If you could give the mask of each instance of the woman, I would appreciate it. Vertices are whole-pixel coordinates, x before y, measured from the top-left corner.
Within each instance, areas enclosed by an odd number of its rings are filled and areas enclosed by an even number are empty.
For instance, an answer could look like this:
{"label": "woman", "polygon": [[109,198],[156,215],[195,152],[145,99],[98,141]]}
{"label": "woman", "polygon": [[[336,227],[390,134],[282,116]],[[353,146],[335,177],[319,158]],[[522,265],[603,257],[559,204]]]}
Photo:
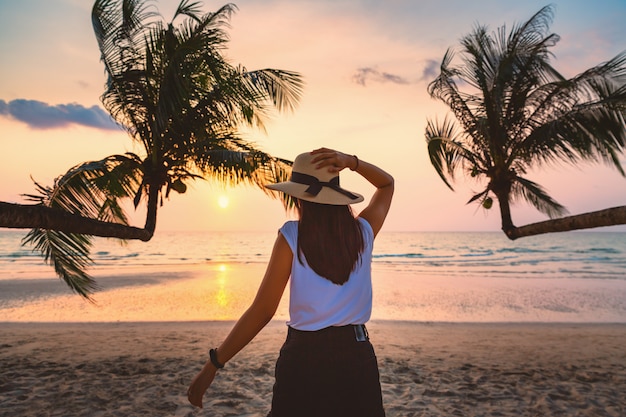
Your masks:
{"label": "woman", "polygon": [[[300,220],[286,222],[279,232],[262,282],[253,303],[237,322],[223,343],[216,349],[210,349],[210,358],[193,380],[188,391],[188,399],[194,405],[202,407],[202,398],[220,368],[252,340],[273,317],[287,283],[291,276],[288,333],[276,365],[275,380],[270,417],[343,416],[384,416],[377,361],[364,324],[370,319],[372,305],[371,260],[373,241],[383,224],[390,206],[394,189],[394,179],[383,170],[354,156],[323,148],[298,156],[294,161],[290,181],[266,186],[294,197]],[[377,188],[366,208],[355,219],[349,205],[363,201],[363,196],[343,189],[339,184],[339,172],[346,168],[355,171]]]}

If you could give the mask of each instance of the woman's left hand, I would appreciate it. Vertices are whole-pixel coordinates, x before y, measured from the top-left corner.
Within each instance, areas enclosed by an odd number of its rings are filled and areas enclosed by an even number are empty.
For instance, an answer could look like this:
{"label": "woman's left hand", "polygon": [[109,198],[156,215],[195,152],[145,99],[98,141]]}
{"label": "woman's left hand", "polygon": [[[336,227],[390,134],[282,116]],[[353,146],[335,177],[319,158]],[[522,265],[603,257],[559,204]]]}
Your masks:
{"label": "woman's left hand", "polygon": [[217,371],[210,363],[207,363],[199,373],[193,379],[187,392],[188,399],[191,404],[198,407],[203,408],[202,400],[205,393],[210,386],[214,379]]}

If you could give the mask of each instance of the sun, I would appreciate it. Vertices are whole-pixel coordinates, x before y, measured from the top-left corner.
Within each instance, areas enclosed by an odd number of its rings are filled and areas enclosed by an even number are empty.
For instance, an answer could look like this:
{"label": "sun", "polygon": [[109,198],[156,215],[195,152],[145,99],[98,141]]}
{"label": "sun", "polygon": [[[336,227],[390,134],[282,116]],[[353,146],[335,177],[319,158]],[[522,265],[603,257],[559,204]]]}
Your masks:
{"label": "sun", "polygon": [[225,195],[221,195],[218,199],[217,203],[220,208],[224,209],[228,207],[229,205],[229,198]]}

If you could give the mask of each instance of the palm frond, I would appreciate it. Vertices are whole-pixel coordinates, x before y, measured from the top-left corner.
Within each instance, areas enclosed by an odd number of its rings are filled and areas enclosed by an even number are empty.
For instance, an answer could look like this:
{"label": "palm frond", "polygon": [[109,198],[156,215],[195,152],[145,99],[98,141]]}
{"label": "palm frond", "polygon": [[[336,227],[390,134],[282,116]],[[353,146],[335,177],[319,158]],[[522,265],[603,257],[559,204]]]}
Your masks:
{"label": "palm frond", "polygon": [[159,16],[158,11],[152,7],[151,2],[142,0],[96,0],[92,9],[92,25],[101,53],[101,59],[104,65],[107,78],[107,87],[101,98],[104,105],[116,121],[126,128],[134,136],[142,125],[149,122],[149,113],[145,108],[136,104],[145,101],[146,95],[145,87],[146,83],[144,58],[146,54],[144,40],[151,28],[156,22],[155,18]]}
{"label": "palm frond", "polygon": [[129,197],[136,192],[141,177],[141,162],[137,156],[131,153],[124,155],[114,155],[98,161],[85,162],[74,167],[55,180],[53,187],[45,187],[35,182],[39,195],[24,195],[30,200],[49,207],[57,208],[70,213],[105,221],[110,221],[127,224],[127,219],[121,207],[120,200]]}
{"label": "palm frond", "polygon": [[[501,50],[515,51],[519,52],[523,50],[529,51],[534,50],[537,44],[545,43],[545,36],[548,32],[553,21],[554,15],[554,5],[547,5],[542,8],[527,20],[520,25],[516,25],[511,29],[510,34],[506,37],[503,25],[502,36]],[[529,45],[530,48],[524,47]],[[533,55],[537,52],[530,53]]]}
{"label": "palm frond", "polygon": [[425,134],[428,148],[428,152],[431,163],[440,177],[451,190],[454,190],[447,178],[453,181],[456,170],[466,164],[473,166],[477,165],[478,157],[462,145],[464,144],[457,140],[456,128],[454,122],[446,117],[442,123],[438,124],[432,121],[428,120]]}
{"label": "palm frond", "polygon": [[149,27],[154,18],[159,16],[158,11],[151,7],[150,1],[136,0],[96,0],[92,9],[92,26],[102,54],[101,58],[109,75],[117,73],[121,66],[131,63],[135,63],[136,56],[141,55],[143,43],[139,41],[143,36],[143,32]]}
{"label": "palm frond", "polygon": [[220,146],[214,146],[206,150],[206,163],[201,171],[209,178],[219,182],[234,185],[243,183],[256,185],[265,191],[264,185],[270,183],[281,181],[288,175],[289,164],[286,164],[284,160],[274,157],[257,149],[244,141],[234,138],[220,142]]}
{"label": "palm frond", "polygon": [[470,134],[477,134],[477,125],[476,120],[477,116],[470,107],[470,103],[481,100],[475,96],[463,93],[459,90],[457,82],[465,82],[465,78],[462,77],[462,71],[450,65],[454,57],[454,53],[452,49],[448,49],[443,58],[440,67],[440,75],[428,85],[428,92],[431,97],[441,100],[450,107],[456,118],[461,124],[464,130]]}
{"label": "palm frond", "polygon": [[470,198],[466,204],[470,204],[475,201],[479,199],[483,199],[488,196],[489,190],[490,189],[486,189],[476,194]]}
{"label": "palm frond", "polygon": [[[570,80],[549,84],[536,93],[533,98],[543,100],[540,105],[541,112],[535,111],[526,125],[534,127],[518,148],[532,155],[539,162],[559,161],[573,163],[583,160],[602,161],[611,165],[624,175],[619,156],[626,145],[626,125],[621,107],[626,105],[626,86],[619,81],[626,69],[626,54],[622,54],[605,65],[591,69]],[[615,73],[608,77],[607,67]]]}
{"label": "palm frond", "polygon": [[294,207],[293,199],[287,194],[274,192],[265,187],[265,185],[285,181],[289,178],[291,161],[274,157],[247,144],[233,140],[228,144],[228,148],[214,148],[208,151],[209,162],[204,169],[208,179],[216,180],[221,183],[235,185],[243,183],[257,186],[266,194],[273,198],[279,197],[286,209]]}
{"label": "palm frond", "polygon": [[517,176],[512,185],[511,194],[513,198],[521,199],[529,203],[533,206],[540,212],[552,218],[560,217],[568,213],[567,209],[549,196],[543,187],[530,180]]}
{"label": "palm frond", "polygon": [[91,301],[91,295],[98,287],[93,279],[85,270],[93,263],[89,255],[92,240],[90,236],[43,229],[32,229],[22,241],[23,245],[33,245],[33,250],[40,252],[43,256],[46,263],[51,264],[57,274],[74,292]]}
{"label": "palm frond", "polygon": [[172,18],[172,23],[178,16],[187,16],[194,20],[199,22],[201,19],[200,12],[201,14],[201,7],[202,3],[198,1],[182,0],[179,4]]}
{"label": "palm frond", "polygon": [[[90,218],[127,225],[127,216],[122,208],[120,200],[135,194],[140,178],[140,164],[135,154],[109,156],[99,161],[88,162],[75,166],[62,176],[56,179],[53,187],[45,187],[35,182],[38,194],[24,195],[29,199],[43,205]],[[52,264],[58,276],[64,280],[74,291],[87,298],[96,287],[92,279],[84,270],[93,263],[89,257],[92,240],[90,236],[36,228],[29,232],[21,244],[33,244],[33,250],[41,253],[47,263]]]}
{"label": "palm frond", "polygon": [[279,111],[288,110],[293,111],[300,99],[302,94],[304,83],[300,74],[292,71],[287,71],[272,69],[264,69],[262,70],[249,71],[244,73],[245,78],[250,82],[251,89],[256,92],[261,100],[269,99]]}

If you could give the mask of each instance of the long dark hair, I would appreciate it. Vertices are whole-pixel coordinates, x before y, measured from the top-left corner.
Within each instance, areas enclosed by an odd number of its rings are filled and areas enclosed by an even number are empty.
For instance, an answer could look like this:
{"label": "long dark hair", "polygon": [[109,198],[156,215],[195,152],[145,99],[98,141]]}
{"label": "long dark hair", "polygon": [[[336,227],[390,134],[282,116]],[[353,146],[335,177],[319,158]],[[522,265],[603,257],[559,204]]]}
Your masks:
{"label": "long dark hair", "polygon": [[301,254],[305,257],[308,264],[317,274],[336,284],[341,285],[348,281],[350,274],[356,266],[364,247],[364,242],[360,223],[354,216],[350,205],[331,205],[321,204],[295,199],[295,204],[299,213],[298,240],[298,261],[303,264]]}

